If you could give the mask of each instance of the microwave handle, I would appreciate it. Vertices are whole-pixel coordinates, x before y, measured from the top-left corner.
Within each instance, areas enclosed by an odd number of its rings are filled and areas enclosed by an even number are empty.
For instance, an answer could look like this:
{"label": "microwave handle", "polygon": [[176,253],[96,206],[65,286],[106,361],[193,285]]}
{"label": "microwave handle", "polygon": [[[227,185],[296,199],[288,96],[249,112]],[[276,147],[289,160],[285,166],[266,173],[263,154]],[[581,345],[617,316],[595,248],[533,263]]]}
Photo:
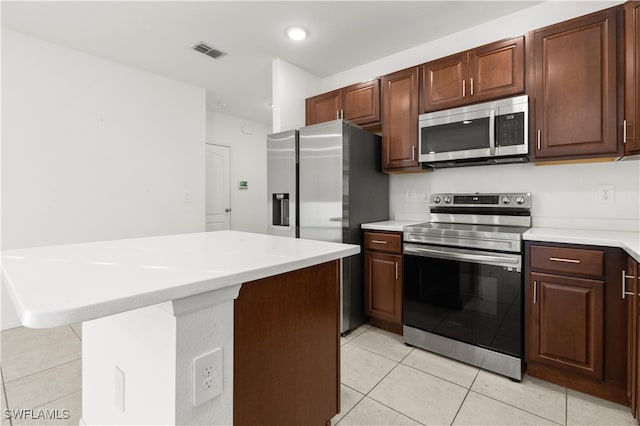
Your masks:
{"label": "microwave handle", "polygon": [[496,148],[495,133],[495,126],[496,112],[495,108],[490,110],[489,129],[489,143],[490,155],[495,155]]}

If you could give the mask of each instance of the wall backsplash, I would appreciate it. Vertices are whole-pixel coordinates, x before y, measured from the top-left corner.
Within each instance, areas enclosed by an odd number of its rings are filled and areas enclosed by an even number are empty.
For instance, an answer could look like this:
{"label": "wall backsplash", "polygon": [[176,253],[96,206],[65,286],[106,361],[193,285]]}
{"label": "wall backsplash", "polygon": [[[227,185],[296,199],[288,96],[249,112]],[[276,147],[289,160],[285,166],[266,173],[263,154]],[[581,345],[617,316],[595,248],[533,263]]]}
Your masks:
{"label": "wall backsplash", "polygon": [[[390,182],[390,217],[397,219],[428,219],[428,198],[432,193],[445,192],[530,192],[532,196],[532,209],[533,225],[543,227],[583,228],[614,230],[640,230],[640,161],[630,161],[538,166],[532,163],[483,166],[443,169],[420,174],[392,175]],[[597,188],[601,184],[614,185],[614,199],[612,204],[606,204],[599,201]]]}

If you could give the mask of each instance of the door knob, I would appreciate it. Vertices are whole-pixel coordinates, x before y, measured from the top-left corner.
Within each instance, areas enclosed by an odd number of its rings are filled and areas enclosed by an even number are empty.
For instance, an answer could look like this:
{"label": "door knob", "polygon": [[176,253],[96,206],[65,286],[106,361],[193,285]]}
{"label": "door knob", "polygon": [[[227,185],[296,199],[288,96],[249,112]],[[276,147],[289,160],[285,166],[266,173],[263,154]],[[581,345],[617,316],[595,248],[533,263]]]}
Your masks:
{"label": "door knob", "polygon": [[231,208],[225,208],[225,211],[226,213],[231,212]]}

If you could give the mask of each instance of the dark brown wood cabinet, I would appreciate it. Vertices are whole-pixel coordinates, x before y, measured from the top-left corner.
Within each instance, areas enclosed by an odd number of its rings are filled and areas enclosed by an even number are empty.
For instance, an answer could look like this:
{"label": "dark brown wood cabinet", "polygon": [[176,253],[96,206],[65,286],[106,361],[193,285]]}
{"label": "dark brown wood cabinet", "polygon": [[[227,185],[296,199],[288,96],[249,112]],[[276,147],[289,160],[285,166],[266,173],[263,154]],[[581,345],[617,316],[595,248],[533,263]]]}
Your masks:
{"label": "dark brown wood cabinet", "polygon": [[531,42],[527,49],[530,60],[530,103],[533,117],[531,129],[532,152],[535,160],[547,160],[615,156],[621,151],[617,136],[617,14],[618,8],[612,8],[533,31],[528,38]]}
{"label": "dark brown wood cabinet", "polygon": [[627,300],[623,299],[621,289],[621,273],[626,268],[627,256],[622,250],[615,248],[571,245],[555,243],[527,242],[525,248],[525,354],[527,365],[527,374],[602,398],[624,404],[628,398],[628,324]]}
{"label": "dark brown wood cabinet", "polygon": [[310,125],[342,118],[355,124],[360,125],[372,125],[380,122],[380,83],[379,79],[374,79],[366,82],[354,84],[347,87],[329,92],[306,99],[306,125]]}
{"label": "dark brown wood cabinet", "polygon": [[624,106],[625,110],[623,124],[623,131],[624,151],[625,155],[637,154],[640,153],[640,40],[640,1],[630,1],[625,4],[625,28],[624,32],[625,54],[625,67]]}
{"label": "dark brown wood cabinet", "polygon": [[234,349],[232,353],[234,369],[233,378],[233,425],[327,425],[340,410],[340,261],[332,261],[325,263],[242,284],[238,297],[234,302]]}
{"label": "dark brown wood cabinet", "polygon": [[306,126],[333,120],[340,118],[340,111],[342,108],[342,90],[336,90],[306,99]]}
{"label": "dark brown wood cabinet", "polygon": [[602,342],[603,324],[603,281],[538,273],[531,273],[530,280],[533,284],[530,337],[531,345],[529,360],[554,366],[598,379],[602,379],[603,369],[603,346]]}
{"label": "dark brown wood cabinet", "polygon": [[422,90],[421,100],[422,104],[421,111],[426,112],[466,105],[466,104],[513,95],[524,92],[524,36],[511,39],[503,40],[423,64],[421,68]]}
{"label": "dark brown wood cabinet", "polygon": [[401,334],[402,330],[402,244],[402,233],[378,232],[365,232],[364,273],[364,307],[365,313],[370,319],[370,324]]}
{"label": "dark brown wood cabinet", "polygon": [[638,417],[638,372],[638,344],[640,343],[638,334],[639,330],[638,305],[640,298],[638,295],[639,290],[638,285],[639,280],[638,275],[638,263],[631,257],[629,257],[626,268],[621,279],[624,280],[623,289],[625,296],[627,307],[627,364],[628,368],[627,383],[627,397],[629,406],[634,417]]}
{"label": "dark brown wood cabinet", "polygon": [[418,81],[418,67],[412,67],[382,77],[382,168],[384,172],[416,171],[421,169],[418,159],[418,122],[419,104]]}

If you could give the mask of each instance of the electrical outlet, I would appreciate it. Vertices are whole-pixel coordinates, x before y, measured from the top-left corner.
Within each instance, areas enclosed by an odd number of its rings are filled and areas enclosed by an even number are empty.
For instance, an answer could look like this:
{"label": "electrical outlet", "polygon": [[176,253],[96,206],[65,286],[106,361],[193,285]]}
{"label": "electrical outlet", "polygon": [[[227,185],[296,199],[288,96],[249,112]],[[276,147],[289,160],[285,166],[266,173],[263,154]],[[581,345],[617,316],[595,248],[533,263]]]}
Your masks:
{"label": "electrical outlet", "polygon": [[223,353],[222,348],[218,348],[194,358],[193,363],[193,394],[194,398],[193,403],[194,407],[202,404],[207,401],[214,399],[222,393],[223,389]]}
{"label": "electrical outlet", "polygon": [[416,200],[417,195],[415,189],[407,189],[405,192],[405,201],[408,202],[415,202]]}
{"label": "electrical outlet", "polygon": [[215,382],[213,377],[206,377],[203,382],[203,389],[207,390],[211,389],[214,385],[214,381]]}
{"label": "electrical outlet", "polygon": [[614,204],[615,200],[615,186],[611,184],[598,184],[597,187],[598,199],[600,203],[605,204]]}
{"label": "electrical outlet", "polygon": [[211,364],[205,366],[202,372],[203,376],[207,377],[212,375],[214,370],[214,366]]}

